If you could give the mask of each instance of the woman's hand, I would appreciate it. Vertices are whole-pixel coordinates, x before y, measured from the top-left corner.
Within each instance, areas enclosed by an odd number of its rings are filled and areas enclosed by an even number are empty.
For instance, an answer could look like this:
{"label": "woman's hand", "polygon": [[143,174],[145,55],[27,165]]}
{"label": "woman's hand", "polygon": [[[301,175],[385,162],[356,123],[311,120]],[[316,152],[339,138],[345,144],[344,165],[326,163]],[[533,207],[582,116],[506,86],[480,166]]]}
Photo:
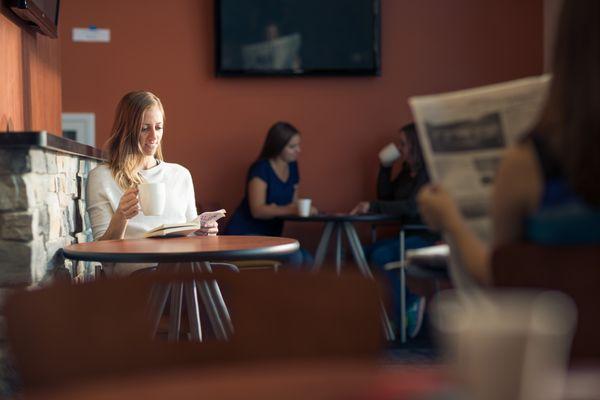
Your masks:
{"label": "woman's hand", "polygon": [[419,192],[417,196],[417,201],[420,214],[424,221],[431,229],[439,231],[447,231],[451,225],[460,219],[461,215],[456,203],[447,191],[440,185],[429,184],[424,186]]}
{"label": "woman's hand", "polygon": [[364,201],[359,203],[354,207],[350,213],[350,215],[365,214],[369,212],[370,207],[370,203],[368,201]]}
{"label": "woman's hand", "polygon": [[310,213],[311,217],[312,216],[319,214],[319,212],[317,208],[313,206],[311,206]]}
{"label": "woman's hand", "polygon": [[139,190],[137,188],[131,188],[125,191],[119,202],[118,208],[114,213],[122,216],[126,221],[134,217],[139,214],[140,210],[138,195]]}
{"label": "woman's hand", "polygon": [[199,230],[195,231],[194,234],[198,236],[215,236],[217,235],[219,230],[218,227],[218,222],[216,221],[211,221],[202,226]]}

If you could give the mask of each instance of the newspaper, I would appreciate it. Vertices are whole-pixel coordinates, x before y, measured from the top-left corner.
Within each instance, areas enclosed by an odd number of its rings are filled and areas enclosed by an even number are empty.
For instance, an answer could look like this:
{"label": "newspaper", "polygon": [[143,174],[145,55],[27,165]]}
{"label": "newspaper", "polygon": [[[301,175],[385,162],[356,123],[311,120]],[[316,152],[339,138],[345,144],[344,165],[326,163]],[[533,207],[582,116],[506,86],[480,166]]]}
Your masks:
{"label": "newspaper", "polygon": [[414,116],[425,161],[432,181],[442,183],[454,198],[469,223],[483,240],[489,240],[491,236],[491,225],[488,211],[492,186],[495,174],[505,148],[514,143],[535,124],[545,100],[550,80],[549,74],[449,93],[409,98],[409,103]]}

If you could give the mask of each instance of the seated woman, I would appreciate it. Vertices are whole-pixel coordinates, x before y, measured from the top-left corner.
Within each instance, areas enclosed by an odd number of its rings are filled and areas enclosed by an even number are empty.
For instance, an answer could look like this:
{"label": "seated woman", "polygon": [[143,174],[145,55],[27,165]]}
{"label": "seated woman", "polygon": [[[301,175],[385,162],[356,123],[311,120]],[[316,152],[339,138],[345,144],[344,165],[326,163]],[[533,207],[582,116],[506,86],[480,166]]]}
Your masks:
{"label": "seated woman", "polygon": [[[507,150],[496,176],[492,199],[493,247],[523,241],[549,245],[582,244],[600,244],[600,145],[600,114],[599,110],[600,86],[600,1],[564,1],[555,45],[552,81],[548,98],[537,126],[517,145]],[[468,227],[451,197],[441,185],[432,185],[423,188],[418,197],[421,214],[430,227],[444,233],[449,240],[451,248],[466,269],[482,283],[491,283],[490,250]]]}
{"label": "seated woman", "polygon": [[[300,151],[300,133],[294,126],[286,122],[277,122],[269,130],[258,159],[250,166],[246,180],[245,196],[233,215],[225,230],[225,234],[234,235],[254,235],[281,236],[283,229],[283,220],[276,218],[287,215],[294,215],[298,213],[297,200],[298,185],[300,180],[297,161]],[[305,250],[301,249],[290,257],[288,261],[293,265],[310,264],[312,260],[310,256]],[[316,213],[314,206],[310,213]]]}
{"label": "seated woman", "polygon": [[[422,224],[416,202],[416,196],[421,187],[430,180],[426,170],[414,123],[410,123],[401,128],[395,144],[399,153],[398,159],[394,161],[381,160],[377,183],[377,201],[361,202],[351,211],[352,214],[375,213],[391,214],[401,216],[404,224]],[[400,282],[397,271],[384,271],[383,266],[388,263],[399,259],[400,247],[398,236],[392,238],[379,240],[365,249],[371,263],[375,265],[385,274],[390,285],[390,289],[394,311],[394,319],[398,327],[401,313]],[[415,337],[421,326],[425,305],[425,298],[407,292],[408,336]],[[426,232],[408,233],[405,242],[405,249],[417,248],[431,245],[438,240],[438,236]],[[400,171],[396,177],[392,177],[392,168],[395,161],[400,164]]]}
{"label": "seated woman", "polygon": [[[89,174],[87,186],[87,207],[95,240],[127,239],[143,237],[145,232],[162,224],[185,222],[197,217],[194,188],[190,172],[180,165],[164,162],[161,148],[164,126],[164,111],[160,99],[150,92],[138,91],[126,94],[118,104],[111,135],[107,143],[107,162],[96,167]],[[166,193],[166,204],[163,214],[159,216],[147,216],[140,213],[137,185],[144,182],[168,182],[169,189]],[[126,274],[142,268],[152,267],[152,264],[103,264],[106,273]],[[217,235],[219,225],[215,223],[203,227],[195,234],[204,235]]]}

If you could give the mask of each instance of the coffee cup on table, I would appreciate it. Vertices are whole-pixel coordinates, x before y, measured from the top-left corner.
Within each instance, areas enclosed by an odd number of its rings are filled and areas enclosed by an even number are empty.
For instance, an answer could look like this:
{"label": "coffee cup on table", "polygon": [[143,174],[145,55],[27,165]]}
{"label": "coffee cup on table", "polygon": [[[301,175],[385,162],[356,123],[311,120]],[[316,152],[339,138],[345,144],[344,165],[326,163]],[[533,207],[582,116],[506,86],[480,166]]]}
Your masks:
{"label": "coffee cup on table", "polygon": [[161,182],[157,183],[143,183],[138,185],[139,194],[138,192],[139,200],[143,214],[147,216],[155,216],[162,215],[165,207],[166,198],[166,192],[164,183]]}
{"label": "coffee cup on table", "polygon": [[387,166],[392,166],[393,162],[400,158],[401,154],[397,147],[394,143],[390,143],[384,147],[379,153],[379,158],[382,165]]}
{"label": "coffee cup on table", "polygon": [[297,203],[298,205],[298,215],[302,217],[306,217],[310,216],[311,208],[311,199],[308,199],[304,198],[302,199],[298,199]]}

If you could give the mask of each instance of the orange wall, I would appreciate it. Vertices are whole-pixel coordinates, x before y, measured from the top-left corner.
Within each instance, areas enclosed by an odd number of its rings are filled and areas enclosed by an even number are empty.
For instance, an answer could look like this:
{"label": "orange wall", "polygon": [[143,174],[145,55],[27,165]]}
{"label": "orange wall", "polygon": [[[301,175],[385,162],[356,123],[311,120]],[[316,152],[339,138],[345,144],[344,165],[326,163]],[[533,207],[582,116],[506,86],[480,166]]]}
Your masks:
{"label": "orange wall", "polygon": [[[382,76],[342,78],[214,78],[213,0],[127,0],[84,1],[62,0],[60,31],[62,54],[64,112],[96,112],[98,144],[104,143],[108,135],[116,103],[125,92],[138,89],[152,90],[163,100],[167,115],[165,142],[167,160],[183,164],[191,170],[199,203],[208,208],[224,207],[233,212],[242,195],[246,170],[258,152],[267,129],[274,120],[289,120],[302,131],[301,195],[312,197],[320,209],[335,212],[349,210],[358,200],[374,197],[378,149],[391,140],[397,129],[411,118],[406,100],[409,96],[464,88],[541,73],[543,61],[543,0],[382,0]],[[86,44],[71,42],[71,28],[90,25],[111,29],[112,41],[108,44]],[[319,232],[320,227],[301,227],[290,225],[287,234]]]}
{"label": "orange wall", "polygon": [[59,41],[36,33],[30,29],[23,27],[24,23],[15,16],[4,6],[0,4],[0,131],[45,130],[55,134],[61,135],[61,89]]}

